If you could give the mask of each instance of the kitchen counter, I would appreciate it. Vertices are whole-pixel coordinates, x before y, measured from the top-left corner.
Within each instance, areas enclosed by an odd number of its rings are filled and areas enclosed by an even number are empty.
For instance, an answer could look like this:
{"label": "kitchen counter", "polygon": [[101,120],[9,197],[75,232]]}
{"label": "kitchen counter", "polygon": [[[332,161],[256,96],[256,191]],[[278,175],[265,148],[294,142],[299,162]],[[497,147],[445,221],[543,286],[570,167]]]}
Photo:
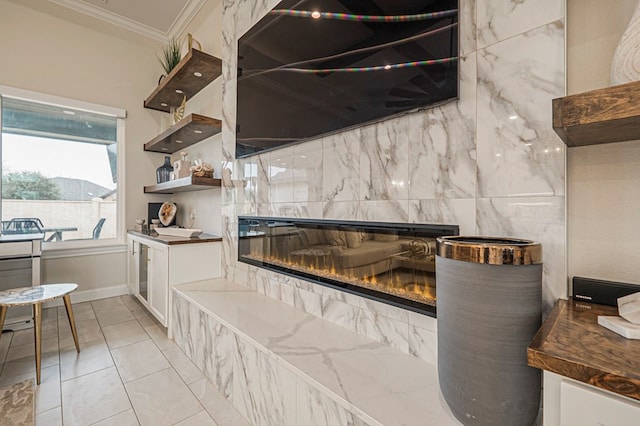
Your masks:
{"label": "kitchen counter", "polygon": [[222,241],[222,237],[204,233],[192,238],[164,235],[160,235],[153,231],[149,231],[141,232],[133,230],[128,230],[128,233],[135,236],[140,237],[164,244],[170,245],[185,244],[202,243]]}
{"label": "kitchen counter", "polygon": [[597,324],[597,317],[601,315],[616,316],[618,312],[616,307],[595,304],[571,300],[559,300],[533,339],[527,351],[529,365],[565,376],[633,399],[640,400],[640,340],[627,339]]}

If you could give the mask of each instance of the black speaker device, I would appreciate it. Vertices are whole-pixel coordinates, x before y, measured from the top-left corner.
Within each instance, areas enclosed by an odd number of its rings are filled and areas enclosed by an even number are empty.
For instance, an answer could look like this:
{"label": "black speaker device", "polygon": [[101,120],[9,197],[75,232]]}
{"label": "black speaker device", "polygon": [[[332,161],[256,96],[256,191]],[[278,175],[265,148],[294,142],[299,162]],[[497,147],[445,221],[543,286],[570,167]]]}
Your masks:
{"label": "black speaker device", "polygon": [[573,300],[582,301],[617,307],[617,299],[633,293],[640,292],[640,285],[634,284],[616,282],[580,277],[573,277]]}

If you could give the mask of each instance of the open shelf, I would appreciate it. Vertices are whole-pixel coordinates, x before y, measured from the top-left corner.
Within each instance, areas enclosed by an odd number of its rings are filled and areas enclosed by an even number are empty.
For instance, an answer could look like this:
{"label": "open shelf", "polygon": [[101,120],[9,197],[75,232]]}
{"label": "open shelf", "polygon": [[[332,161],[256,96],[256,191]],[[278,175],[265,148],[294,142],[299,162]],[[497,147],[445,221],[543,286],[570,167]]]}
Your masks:
{"label": "open shelf", "polygon": [[144,150],[149,151],[163,153],[174,153],[217,134],[221,131],[221,121],[219,120],[192,113],[185,117],[180,121],[144,145]]}
{"label": "open shelf", "polygon": [[553,128],[568,147],[574,147],[617,142],[640,139],[640,81],[629,83],[553,99]]}
{"label": "open shelf", "polygon": [[183,178],[144,187],[144,193],[165,194],[170,194],[182,192],[205,190],[217,188],[221,187],[221,179],[201,177],[189,176]]}
{"label": "open shelf", "polygon": [[[144,102],[144,107],[165,112],[169,112],[171,107],[176,107],[181,104],[184,96],[189,100],[197,93],[218,77],[221,75],[221,60],[215,57],[196,49],[192,48],[178,64],[169,74],[166,78],[162,79],[158,86],[149,96]],[[197,77],[196,73],[201,75]]]}

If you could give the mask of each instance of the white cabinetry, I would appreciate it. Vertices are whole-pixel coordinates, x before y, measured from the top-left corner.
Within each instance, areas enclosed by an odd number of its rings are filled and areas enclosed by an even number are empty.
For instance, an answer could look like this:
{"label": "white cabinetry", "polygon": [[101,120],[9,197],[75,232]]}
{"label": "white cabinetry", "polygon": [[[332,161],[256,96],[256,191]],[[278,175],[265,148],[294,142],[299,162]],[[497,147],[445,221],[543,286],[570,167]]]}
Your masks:
{"label": "white cabinetry", "polygon": [[544,380],[545,399],[543,404],[544,408],[544,426],[640,426],[640,402],[630,398],[623,397],[551,372],[544,371]]}
{"label": "white cabinetry", "polygon": [[163,325],[167,326],[168,298],[168,249],[167,245],[129,236],[128,241],[129,248],[128,275],[130,290],[142,303]]}
{"label": "white cabinetry", "polygon": [[160,323],[168,328],[168,336],[172,338],[171,321],[172,297],[172,287],[179,284],[221,277],[221,242],[191,242],[183,244],[168,244],[140,236],[129,234],[128,239],[129,250],[128,263],[128,283],[130,290]]}
{"label": "white cabinetry", "polygon": [[169,246],[161,244],[149,244],[148,261],[148,272],[149,278],[148,282],[149,304],[149,308],[152,313],[163,325],[168,326],[168,315],[169,317],[168,304],[169,283],[168,279],[169,259]]}

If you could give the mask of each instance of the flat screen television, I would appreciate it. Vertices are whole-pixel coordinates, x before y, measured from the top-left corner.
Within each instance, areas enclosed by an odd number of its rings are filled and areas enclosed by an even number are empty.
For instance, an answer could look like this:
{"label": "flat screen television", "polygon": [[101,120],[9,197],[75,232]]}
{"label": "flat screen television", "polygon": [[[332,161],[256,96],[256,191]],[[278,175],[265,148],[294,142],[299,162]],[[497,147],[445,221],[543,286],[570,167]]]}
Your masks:
{"label": "flat screen television", "polygon": [[373,122],[396,115],[440,104],[458,96],[458,0],[283,0],[238,40],[236,157],[243,157]]}

